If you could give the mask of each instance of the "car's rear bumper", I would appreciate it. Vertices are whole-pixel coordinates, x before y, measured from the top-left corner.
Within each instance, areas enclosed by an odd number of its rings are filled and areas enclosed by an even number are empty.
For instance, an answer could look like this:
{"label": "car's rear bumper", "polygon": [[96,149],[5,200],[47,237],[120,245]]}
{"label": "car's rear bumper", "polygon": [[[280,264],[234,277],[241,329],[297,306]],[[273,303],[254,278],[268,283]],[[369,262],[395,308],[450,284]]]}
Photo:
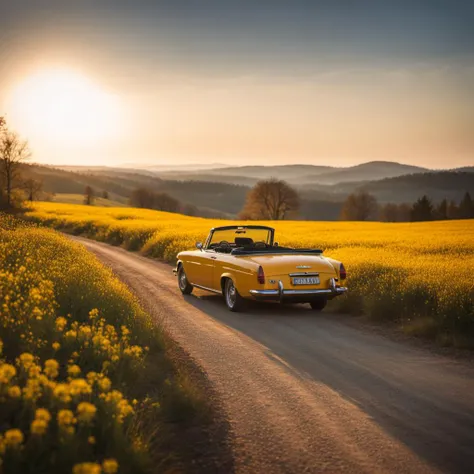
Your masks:
{"label": "car's rear bumper", "polygon": [[254,289],[249,292],[254,299],[261,300],[286,301],[286,300],[305,301],[309,301],[322,298],[331,299],[347,292],[347,288],[345,287],[336,286],[336,281],[331,278],[329,288],[325,289],[285,289],[281,280],[278,283],[278,289]]}

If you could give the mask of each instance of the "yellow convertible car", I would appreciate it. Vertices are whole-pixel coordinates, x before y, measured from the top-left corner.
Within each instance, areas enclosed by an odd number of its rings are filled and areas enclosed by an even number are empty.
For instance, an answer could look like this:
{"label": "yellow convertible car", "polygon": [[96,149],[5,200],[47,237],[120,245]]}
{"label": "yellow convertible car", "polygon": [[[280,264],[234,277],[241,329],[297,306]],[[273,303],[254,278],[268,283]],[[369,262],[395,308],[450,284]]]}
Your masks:
{"label": "yellow convertible car", "polygon": [[178,284],[182,294],[190,294],[194,287],[224,295],[226,303],[230,311],[240,311],[244,306],[245,300],[252,299],[296,303],[294,302],[309,303],[314,310],[321,311],[326,305],[327,301],[347,291],[340,283],[346,278],[346,271],[342,263],[323,256],[321,250],[311,249],[296,249],[279,246],[274,240],[274,229],[266,226],[246,225],[248,226],[228,226],[213,228],[204,244],[200,243],[196,244],[198,250],[180,252],[177,257],[177,265],[174,271],[178,278]]}

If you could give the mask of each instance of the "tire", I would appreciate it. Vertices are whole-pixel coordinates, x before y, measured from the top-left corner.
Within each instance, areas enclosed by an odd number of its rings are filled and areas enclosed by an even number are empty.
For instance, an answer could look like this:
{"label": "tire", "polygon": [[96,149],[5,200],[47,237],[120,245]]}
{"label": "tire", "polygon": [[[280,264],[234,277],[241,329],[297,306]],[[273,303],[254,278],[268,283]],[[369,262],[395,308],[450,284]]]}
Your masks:
{"label": "tire", "polygon": [[245,301],[238,292],[236,288],[232,279],[228,278],[225,280],[224,291],[224,296],[226,304],[229,310],[233,312],[238,312],[244,309]]}
{"label": "tire", "polygon": [[327,300],[325,299],[321,299],[319,300],[315,300],[309,303],[313,311],[321,311],[325,308],[327,304]]}
{"label": "tire", "polygon": [[181,292],[186,295],[191,294],[193,290],[193,286],[188,282],[184,269],[182,265],[180,265],[178,271],[178,285]]}

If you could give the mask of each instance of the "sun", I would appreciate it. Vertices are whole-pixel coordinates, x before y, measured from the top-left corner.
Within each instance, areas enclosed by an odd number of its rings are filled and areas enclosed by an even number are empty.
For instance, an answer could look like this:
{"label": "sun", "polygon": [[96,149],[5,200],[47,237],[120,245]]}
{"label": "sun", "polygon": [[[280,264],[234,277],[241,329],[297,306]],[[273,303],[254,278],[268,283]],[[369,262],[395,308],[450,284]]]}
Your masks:
{"label": "sun", "polygon": [[63,69],[52,69],[35,73],[25,78],[14,87],[10,95],[9,106],[10,115],[14,122],[20,125],[22,133],[29,137],[39,137],[50,144],[83,145],[97,144],[118,135],[121,118],[120,102],[116,96],[104,90],[87,77],[74,71]]}

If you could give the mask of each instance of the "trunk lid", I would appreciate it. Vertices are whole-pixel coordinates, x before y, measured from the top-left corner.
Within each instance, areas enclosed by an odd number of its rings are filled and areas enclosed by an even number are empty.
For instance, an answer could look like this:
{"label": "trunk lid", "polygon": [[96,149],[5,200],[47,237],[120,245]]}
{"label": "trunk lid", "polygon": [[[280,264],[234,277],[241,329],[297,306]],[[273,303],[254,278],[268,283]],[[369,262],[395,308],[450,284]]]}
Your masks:
{"label": "trunk lid", "polygon": [[315,272],[323,274],[327,274],[336,275],[335,270],[331,263],[326,260],[324,256],[320,255],[311,255],[280,254],[276,255],[270,255],[248,256],[242,258],[262,266],[266,277],[273,277],[287,275],[291,273]]}

